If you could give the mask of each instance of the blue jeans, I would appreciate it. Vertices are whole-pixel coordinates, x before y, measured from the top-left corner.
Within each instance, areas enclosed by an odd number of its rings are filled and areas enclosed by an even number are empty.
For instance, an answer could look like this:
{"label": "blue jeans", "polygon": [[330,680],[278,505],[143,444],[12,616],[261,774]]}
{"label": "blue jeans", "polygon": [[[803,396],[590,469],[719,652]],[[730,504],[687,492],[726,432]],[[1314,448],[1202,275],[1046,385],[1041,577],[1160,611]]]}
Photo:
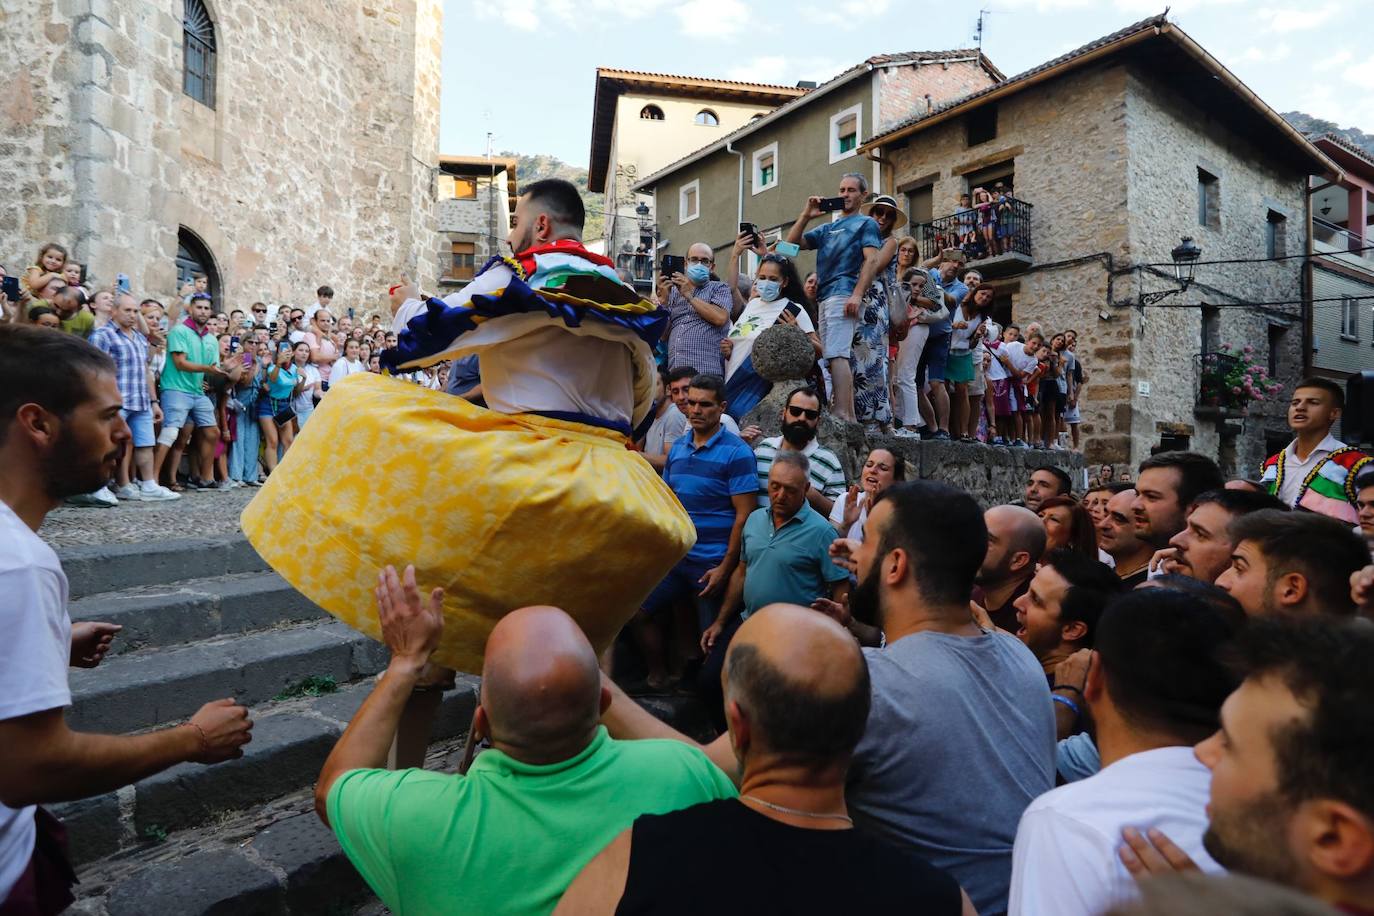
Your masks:
{"label": "blue jeans", "polygon": [[253,415],[256,410],[244,406],[235,398],[230,398],[229,405],[235,412],[237,418],[236,429],[236,437],[231,444],[228,459],[230,478],[241,481],[255,481],[259,480],[258,459],[261,435],[257,420]]}
{"label": "blue jeans", "polygon": [[706,630],[718,615],[724,590],[711,599],[698,596],[703,587],[699,580],[709,570],[719,565],[720,561],[696,561],[685,558],[676,564],[653,590],[645,601],[643,607],[646,613],[653,615],[669,610],[678,599],[689,598],[695,603],[700,633]]}

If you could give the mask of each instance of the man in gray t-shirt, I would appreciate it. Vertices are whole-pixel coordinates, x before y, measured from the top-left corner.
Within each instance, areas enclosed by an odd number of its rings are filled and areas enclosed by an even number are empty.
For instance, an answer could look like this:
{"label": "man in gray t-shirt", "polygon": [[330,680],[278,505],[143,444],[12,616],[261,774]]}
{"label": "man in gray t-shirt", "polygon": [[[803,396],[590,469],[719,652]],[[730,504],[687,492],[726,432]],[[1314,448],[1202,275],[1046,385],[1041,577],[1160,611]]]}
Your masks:
{"label": "man in gray t-shirt", "polygon": [[1034,798],[1054,787],[1055,722],[1046,679],[1033,654],[1011,634],[978,628],[970,615],[969,596],[988,546],[982,511],[969,495],[945,484],[916,481],[892,485],[869,512],[862,542],[838,541],[836,547],[851,554],[858,580],[849,602],[855,618],[879,622],[887,646],[865,650],[872,684],[872,702],[865,732],[854,754],[846,789],[847,804],[856,824],[912,849],[956,878],[983,915],[1006,912],[1016,829],[1022,813]]}
{"label": "man in gray t-shirt", "polygon": [[962,884],[980,914],[1006,910],[1014,839],[1021,814],[1034,798],[1054,787],[1055,736],[1053,709],[1043,673],[1031,652],[1012,635],[996,630],[971,637],[933,632],[916,632],[880,649],[865,649],[874,692],[867,728],[854,754],[845,795],[855,824],[915,850],[934,865],[950,872]]}

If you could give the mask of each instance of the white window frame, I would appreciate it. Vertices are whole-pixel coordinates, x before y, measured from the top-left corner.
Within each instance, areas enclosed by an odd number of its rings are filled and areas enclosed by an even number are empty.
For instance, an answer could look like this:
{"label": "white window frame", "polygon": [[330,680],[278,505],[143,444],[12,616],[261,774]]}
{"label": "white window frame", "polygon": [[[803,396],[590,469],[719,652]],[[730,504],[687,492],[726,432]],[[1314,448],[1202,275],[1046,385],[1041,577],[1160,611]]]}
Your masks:
{"label": "white window frame", "polygon": [[[778,142],[774,142],[755,151],[752,155],[752,194],[756,194],[779,186],[780,176]],[[761,172],[760,163],[761,159],[770,154],[773,158],[773,174],[772,181],[767,184],[762,184],[760,178]]]}
{"label": "white window frame", "polygon": [[[700,179],[696,179],[679,187],[678,210],[678,220],[679,226],[699,218],[701,205],[700,190]],[[685,201],[689,191],[694,195],[695,209],[691,216],[686,215]]]}
{"label": "white window frame", "polygon": [[[834,114],[829,121],[829,137],[828,144],[829,160],[831,164],[856,156],[859,148],[863,143],[862,134],[863,129],[862,120],[863,104],[859,103]],[[840,139],[839,130],[840,124],[850,116],[854,116],[856,127],[856,141],[855,146],[852,150],[841,152],[839,148]]]}
{"label": "white window frame", "polygon": [[1343,340],[1359,341],[1359,299],[1353,297],[1343,296],[1341,300],[1340,333]]}

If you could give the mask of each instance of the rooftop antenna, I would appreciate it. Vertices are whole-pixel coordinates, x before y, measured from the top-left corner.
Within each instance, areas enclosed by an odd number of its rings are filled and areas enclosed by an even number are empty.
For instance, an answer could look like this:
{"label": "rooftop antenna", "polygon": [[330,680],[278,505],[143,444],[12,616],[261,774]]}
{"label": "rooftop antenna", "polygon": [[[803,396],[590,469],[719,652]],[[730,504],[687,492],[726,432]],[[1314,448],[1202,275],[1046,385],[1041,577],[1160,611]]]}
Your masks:
{"label": "rooftop antenna", "polygon": [[982,55],[982,48],[985,29],[985,18],[991,15],[991,10],[985,8],[979,10],[974,37],[980,59]]}

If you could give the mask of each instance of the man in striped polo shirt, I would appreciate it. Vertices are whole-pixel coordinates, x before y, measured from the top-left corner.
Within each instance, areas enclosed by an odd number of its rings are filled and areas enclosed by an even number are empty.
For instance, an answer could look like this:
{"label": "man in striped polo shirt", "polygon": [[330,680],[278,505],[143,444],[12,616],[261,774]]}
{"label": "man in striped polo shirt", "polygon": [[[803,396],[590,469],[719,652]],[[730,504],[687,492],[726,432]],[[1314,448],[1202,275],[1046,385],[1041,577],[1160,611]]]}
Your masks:
{"label": "man in striped polo shirt", "polygon": [[821,446],[816,438],[820,414],[820,400],[814,388],[805,386],[793,389],[785,403],[781,419],[781,436],[762,439],[754,449],[757,481],[757,506],[768,508],[768,479],[774,458],[780,450],[801,452],[808,460],[810,487],[807,493],[808,504],[825,517],[829,517],[834,502],[846,489],[846,480],[842,465],[834,452]]}
{"label": "man in striped polo shirt", "polygon": [[716,620],[725,588],[739,560],[743,526],[755,506],[755,459],[747,443],[723,427],[720,419],[726,406],[722,376],[702,373],[691,380],[686,403],[689,433],[678,438],[670,450],[663,470],[663,478],[691,517],[697,532],[697,542],[647,598],[643,607],[646,618],[637,629],[650,673],[649,682],[654,688],[666,683],[666,661],[663,642],[663,628],[674,603],[687,598],[696,602],[698,636]]}

